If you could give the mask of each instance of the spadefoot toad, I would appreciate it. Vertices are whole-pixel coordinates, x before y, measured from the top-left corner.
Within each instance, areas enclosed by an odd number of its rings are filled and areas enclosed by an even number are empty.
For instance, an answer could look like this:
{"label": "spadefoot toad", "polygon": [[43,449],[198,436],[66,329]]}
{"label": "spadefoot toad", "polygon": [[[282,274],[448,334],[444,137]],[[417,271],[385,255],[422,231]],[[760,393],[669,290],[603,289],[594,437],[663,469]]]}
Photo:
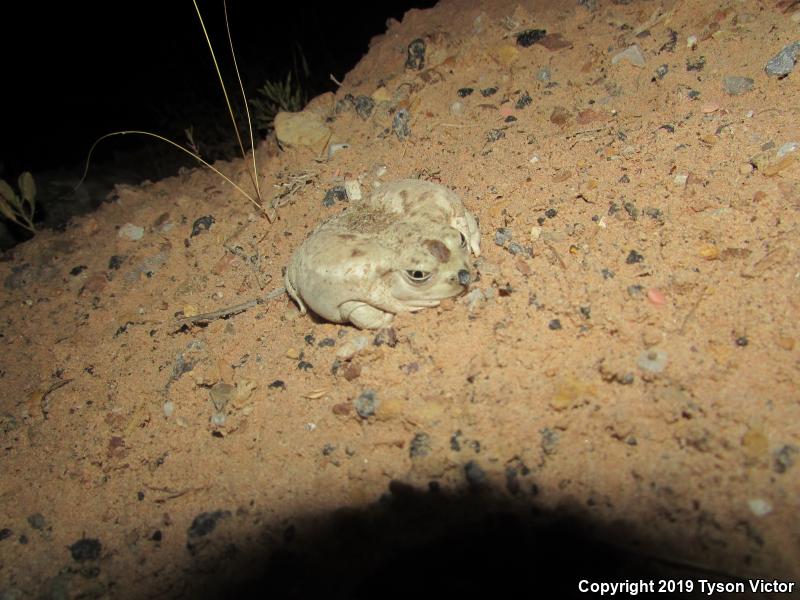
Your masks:
{"label": "spadefoot toad", "polygon": [[361,201],[354,202],[345,210],[319,225],[294,253],[285,274],[285,288],[304,314],[308,308],[321,317],[337,323],[351,323],[360,328],[371,329],[387,327],[398,312],[413,312],[438,305],[441,300],[464,293],[474,276],[470,255],[478,256],[480,252],[480,236],[476,219],[464,207],[459,197],[446,187],[422,180],[402,180],[383,185]]}

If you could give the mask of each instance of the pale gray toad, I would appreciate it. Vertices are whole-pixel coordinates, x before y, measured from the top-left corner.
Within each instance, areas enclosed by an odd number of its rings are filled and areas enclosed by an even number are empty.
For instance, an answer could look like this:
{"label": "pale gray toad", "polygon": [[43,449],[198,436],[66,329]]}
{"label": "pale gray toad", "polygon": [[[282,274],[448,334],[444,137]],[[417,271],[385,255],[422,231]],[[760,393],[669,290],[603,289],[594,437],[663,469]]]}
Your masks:
{"label": "pale gray toad", "polygon": [[480,236],[476,220],[464,207],[459,197],[446,187],[422,180],[402,180],[383,185],[364,199],[353,203],[345,211],[320,224],[294,253],[285,274],[285,288],[304,314],[307,307],[323,318],[338,323],[350,322],[360,328],[376,329],[388,326],[398,312],[413,312],[438,305],[440,301],[463,293],[474,278],[470,255],[478,256],[480,252]]}

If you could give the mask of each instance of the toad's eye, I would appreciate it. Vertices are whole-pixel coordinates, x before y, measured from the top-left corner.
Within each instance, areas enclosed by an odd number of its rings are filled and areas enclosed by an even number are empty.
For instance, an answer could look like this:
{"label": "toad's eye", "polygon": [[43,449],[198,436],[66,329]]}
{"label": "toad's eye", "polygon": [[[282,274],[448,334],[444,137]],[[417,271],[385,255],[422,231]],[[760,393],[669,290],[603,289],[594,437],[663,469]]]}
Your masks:
{"label": "toad's eye", "polygon": [[426,271],[418,270],[407,270],[406,273],[409,279],[414,283],[423,283],[427,281],[431,278],[431,273]]}
{"label": "toad's eye", "polygon": [[461,241],[460,239],[460,244],[461,248],[466,248],[467,246],[467,239],[463,233],[460,233]]}

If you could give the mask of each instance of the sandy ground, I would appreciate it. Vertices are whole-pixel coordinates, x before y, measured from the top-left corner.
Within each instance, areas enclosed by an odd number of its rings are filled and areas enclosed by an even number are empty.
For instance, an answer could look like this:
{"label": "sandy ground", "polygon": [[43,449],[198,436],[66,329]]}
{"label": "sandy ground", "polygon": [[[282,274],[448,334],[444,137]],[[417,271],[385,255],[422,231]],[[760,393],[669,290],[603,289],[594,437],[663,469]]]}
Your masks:
{"label": "sandy ground", "polygon": [[[800,579],[800,432],[800,160],[800,68],[781,79],[763,68],[785,46],[800,39],[799,7],[791,2],[722,1],[472,2],[446,0],[430,11],[412,11],[373,41],[369,54],[346,77],[338,94],[313,101],[342,150],[279,147],[273,137],[255,150],[265,199],[281,193],[273,223],[217,176],[205,169],[141,187],[118,187],[113,201],[58,233],[46,232],[2,256],[0,335],[2,470],[0,485],[0,598],[144,598],[281,592],[281,597],[369,597],[413,594],[417,584],[461,595],[523,583],[532,593],[554,587],[576,596],[578,580],[623,581],[644,574],[694,582]],[[366,193],[376,182],[422,177],[451,186],[480,219],[483,249],[473,293],[439,308],[397,317],[393,329],[375,334],[301,315],[285,296],[226,317],[189,325],[180,316],[221,310],[277,289],[290,254],[321,219],[346,207],[346,201],[322,202],[331,189],[357,179]],[[418,37],[426,42],[423,67],[406,66],[408,45]],[[250,161],[216,165],[246,187]],[[373,112],[360,114],[345,94],[375,98]],[[398,136],[391,126],[399,111],[408,110],[410,135]],[[636,43],[644,65],[613,58]],[[377,406],[365,411],[365,391]]]}

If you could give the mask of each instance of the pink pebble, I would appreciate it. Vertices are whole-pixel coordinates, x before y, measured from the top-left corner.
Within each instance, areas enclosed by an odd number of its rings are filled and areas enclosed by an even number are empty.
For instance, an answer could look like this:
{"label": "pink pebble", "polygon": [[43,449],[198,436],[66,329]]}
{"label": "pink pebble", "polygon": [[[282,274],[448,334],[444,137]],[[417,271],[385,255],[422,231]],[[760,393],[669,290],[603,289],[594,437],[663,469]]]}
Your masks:
{"label": "pink pebble", "polygon": [[664,293],[660,290],[656,288],[651,288],[647,290],[647,298],[655,305],[660,306],[666,304],[666,297]]}
{"label": "pink pebble", "polygon": [[513,115],[514,111],[511,105],[506,105],[501,107],[499,112],[501,116],[505,117]]}

